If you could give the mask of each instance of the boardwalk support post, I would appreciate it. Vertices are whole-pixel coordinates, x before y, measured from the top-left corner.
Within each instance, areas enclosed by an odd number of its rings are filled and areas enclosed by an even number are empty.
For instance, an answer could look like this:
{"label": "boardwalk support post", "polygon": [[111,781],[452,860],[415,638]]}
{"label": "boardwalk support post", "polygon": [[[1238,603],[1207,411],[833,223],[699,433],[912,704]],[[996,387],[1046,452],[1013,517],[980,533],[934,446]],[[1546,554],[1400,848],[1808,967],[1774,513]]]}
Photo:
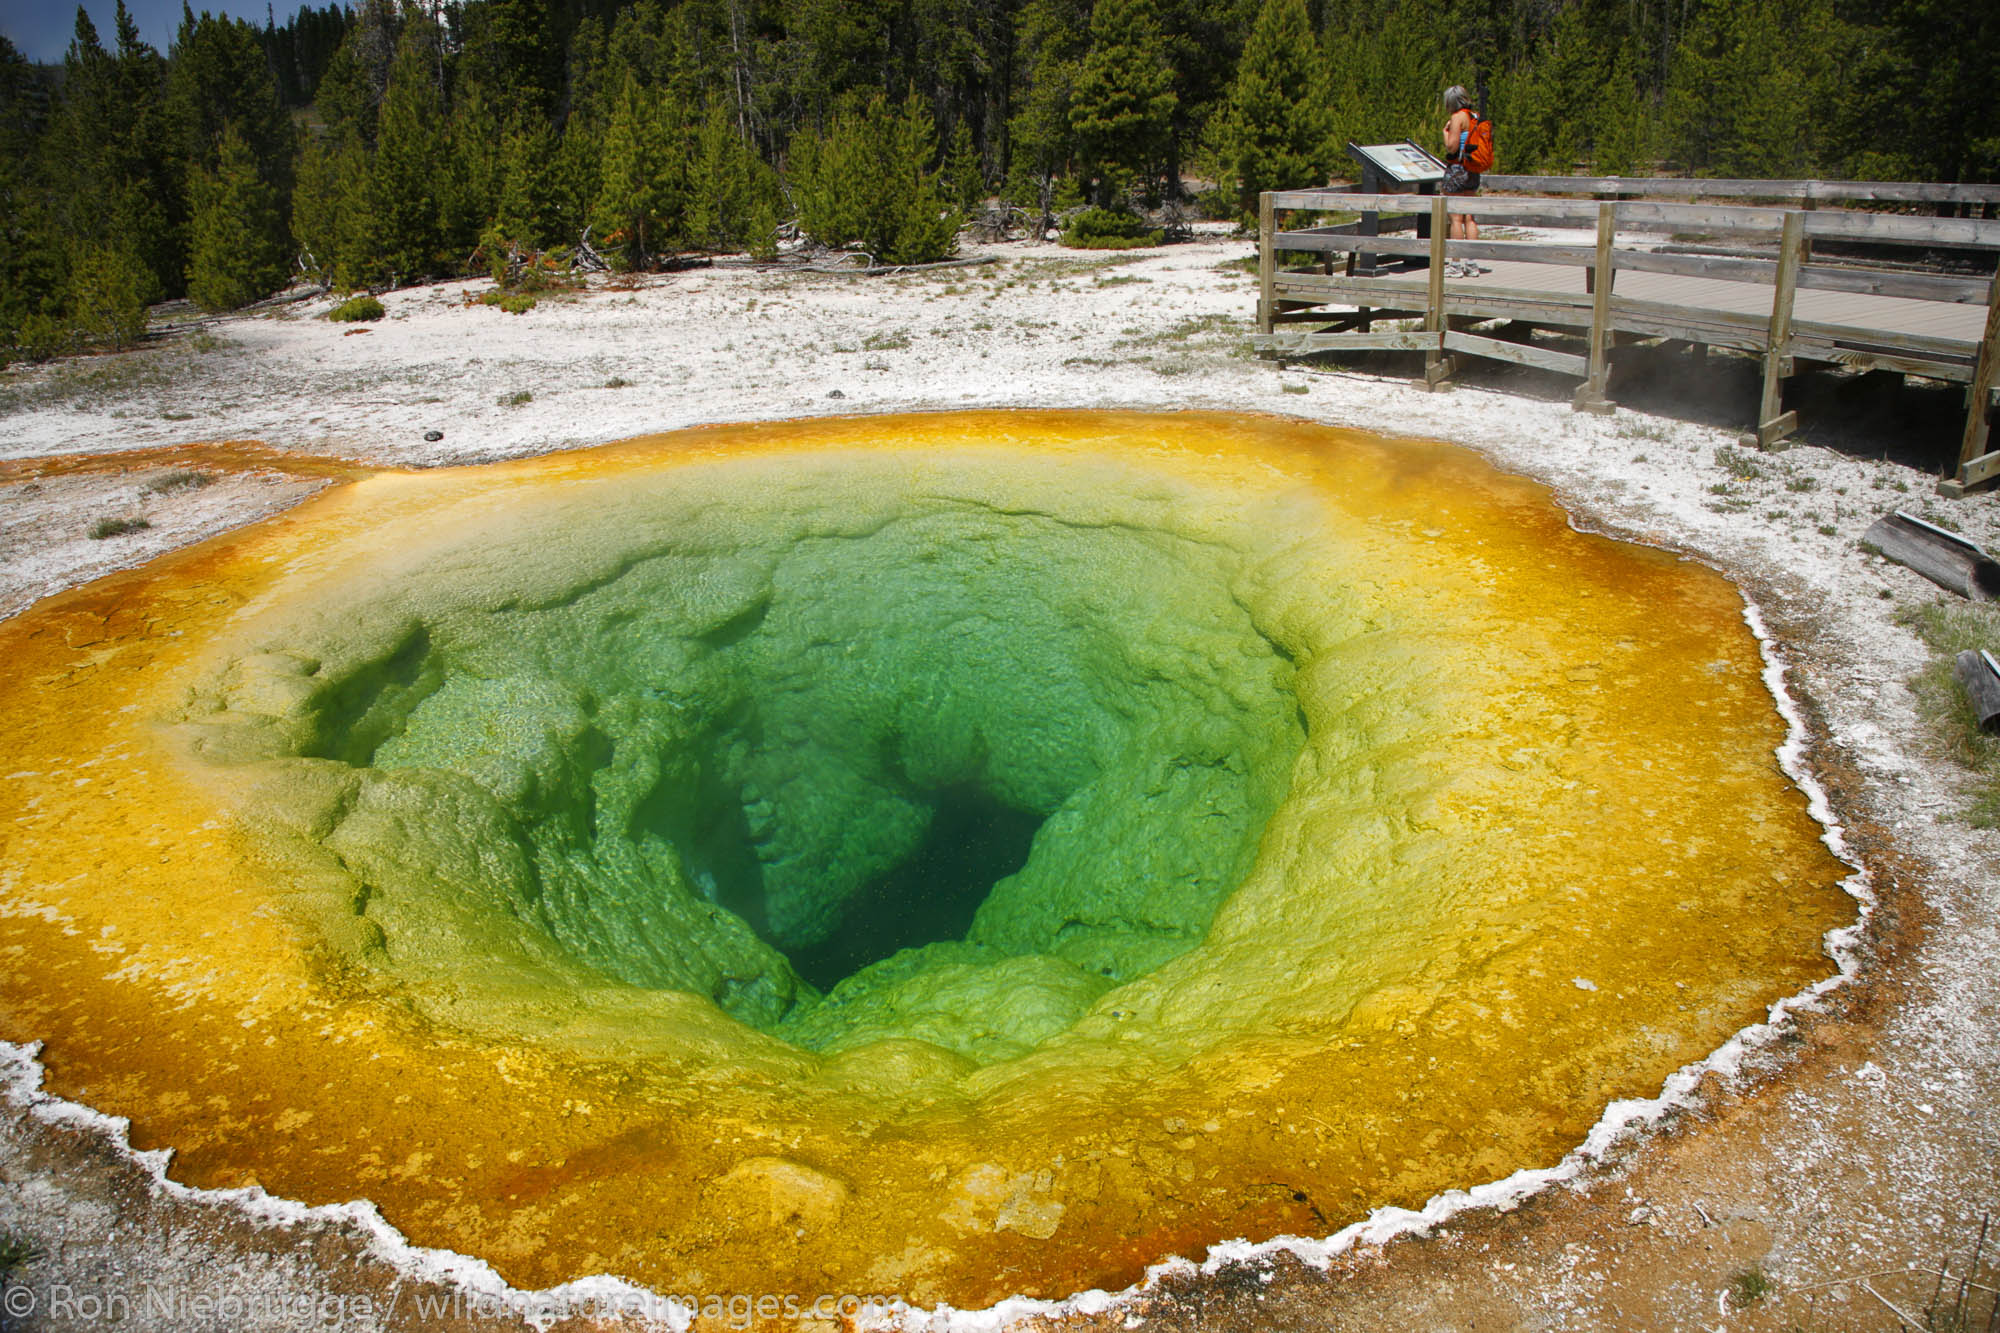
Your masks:
{"label": "boardwalk support post", "polygon": [[1793,371],[1789,352],[1799,271],[1804,251],[1804,212],[1796,209],[1785,213],[1764,368],[1762,393],[1755,431],[1744,434],[1742,445],[1768,449],[1796,430],[1798,421],[1796,412],[1781,412],[1783,380]]}
{"label": "boardwalk support post", "polygon": [[1453,365],[1452,359],[1444,352],[1444,333],[1446,326],[1443,296],[1446,256],[1446,239],[1449,227],[1445,196],[1435,196],[1432,207],[1427,300],[1425,332],[1436,339],[1427,345],[1425,379],[1426,388],[1435,391],[1446,387]]}
{"label": "boardwalk support post", "polygon": [[1260,334],[1269,335],[1273,332],[1276,302],[1275,297],[1275,210],[1272,192],[1266,191],[1259,195],[1259,294],[1257,312],[1257,327]]}
{"label": "boardwalk support post", "polygon": [[1989,299],[1988,315],[1968,396],[1968,409],[1956,476],[1938,484],[1938,494],[1953,498],[1961,496],[1969,489],[2000,475],[2000,453],[1990,451],[1990,406],[1996,378],[2000,378],[2000,275],[1996,275]]}
{"label": "boardwalk support post", "polygon": [[1608,387],[1611,301],[1614,283],[1614,250],[1617,204],[1606,201],[1598,206],[1595,262],[1590,274],[1593,302],[1587,377],[1573,397],[1572,410],[1599,415],[1610,415],[1615,409],[1608,397]]}

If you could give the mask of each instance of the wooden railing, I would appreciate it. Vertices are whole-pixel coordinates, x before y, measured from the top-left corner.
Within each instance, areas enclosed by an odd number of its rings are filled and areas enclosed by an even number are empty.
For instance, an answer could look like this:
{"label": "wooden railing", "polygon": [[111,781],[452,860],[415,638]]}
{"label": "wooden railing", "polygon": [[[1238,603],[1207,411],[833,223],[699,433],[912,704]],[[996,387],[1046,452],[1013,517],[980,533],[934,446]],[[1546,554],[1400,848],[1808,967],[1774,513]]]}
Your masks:
{"label": "wooden railing", "polygon": [[1595,198],[1628,199],[1651,198],[1799,201],[1809,207],[1818,203],[1888,203],[1983,207],[2000,205],[2000,185],[1926,182],[1862,182],[1807,179],[1723,179],[1717,178],[1597,177],[1486,174],[1482,179],[1482,189],[1491,192],[1542,195],[1588,195]]}
{"label": "wooden railing", "polygon": [[[1659,337],[1750,352],[1764,361],[1758,420],[1746,440],[1768,447],[1796,429],[1796,414],[1780,411],[1782,385],[1800,359],[1919,374],[1968,384],[1969,406],[1955,485],[1962,488],[2000,476],[2000,452],[1989,451],[1988,414],[2000,361],[2000,281],[1941,271],[1922,262],[1938,249],[1989,255],[2000,252],[2000,221],[1803,207],[1779,208],[1637,199],[1453,197],[1448,209],[1484,221],[1593,230],[1593,243],[1447,239],[1444,198],[1325,189],[1266,193],[1261,200],[1257,347],[1279,355],[1378,348],[1423,350],[1426,383],[1438,387],[1450,377],[1454,353],[1494,358],[1579,376],[1577,410],[1607,411],[1609,351],[1615,337]],[[1800,290],[1889,298],[1933,308],[1979,306],[1988,312],[1982,336],[1968,313],[1939,321],[1956,329],[1934,334],[1847,321],[1827,302],[1800,318]],[[1622,296],[1614,291],[1620,271],[1770,286],[1770,307],[1755,311]],[[1892,188],[1864,183],[1628,181],[1611,178],[1487,178],[1488,182],[1560,181],[1567,194],[1656,193],[1724,185],[1771,193],[1783,185],[1809,200]],[[1455,282],[1445,276],[1446,260],[1486,260],[1583,268],[1584,291]],[[1360,235],[1354,223],[1279,230],[1279,216],[1296,211],[1428,215],[1430,236]],[[1490,320],[1583,331],[1582,355],[1472,332],[1470,326]],[[1829,263],[1811,251],[1815,240],[1861,243],[1907,257],[1904,264]],[[1980,206],[2000,200],[2000,187],[1892,184],[1897,190],[1929,191],[1932,203]],[[1356,276],[1355,255],[1426,258],[1429,271],[1398,276]],[[1618,240],[1692,234],[1704,238],[1701,253],[1620,247]],[[1324,255],[1322,272],[1279,269],[1281,252]],[[1422,316],[1421,330],[1374,331],[1374,321]],[[1346,257],[1345,272],[1335,273],[1335,256]]]}

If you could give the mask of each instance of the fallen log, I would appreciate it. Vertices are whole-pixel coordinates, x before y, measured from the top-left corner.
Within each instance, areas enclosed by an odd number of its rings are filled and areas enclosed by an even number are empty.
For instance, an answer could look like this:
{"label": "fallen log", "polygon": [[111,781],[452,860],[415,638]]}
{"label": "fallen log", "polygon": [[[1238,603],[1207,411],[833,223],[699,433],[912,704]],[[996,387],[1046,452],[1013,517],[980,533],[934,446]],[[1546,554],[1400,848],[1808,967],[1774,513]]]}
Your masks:
{"label": "fallen log", "polygon": [[2000,667],[1991,654],[1983,650],[1964,650],[1956,655],[1954,673],[1965,692],[1981,729],[1988,734],[2000,733]]}
{"label": "fallen log", "polygon": [[2000,598],[2000,564],[1988,556],[1977,544],[1901,511],[1896,511],[1873,524],[1863,535],[1861,544],[1950,590],[1977,602]]}

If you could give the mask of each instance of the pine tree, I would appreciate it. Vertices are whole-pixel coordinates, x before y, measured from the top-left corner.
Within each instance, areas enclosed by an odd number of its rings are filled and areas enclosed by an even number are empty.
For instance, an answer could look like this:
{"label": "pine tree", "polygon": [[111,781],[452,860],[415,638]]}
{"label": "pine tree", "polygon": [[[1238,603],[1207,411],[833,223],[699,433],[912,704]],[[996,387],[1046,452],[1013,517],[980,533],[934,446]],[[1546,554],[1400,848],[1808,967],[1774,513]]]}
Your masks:
{"label": "pine tree", "polygon": [[685,106],[673,95],[641,88],[636,78],[628,76],[603,140],[599,185],[591,216],[603,239],[621,248],[627,266],[641,269],[671,250],[696,245],[706,222],[692,182],[700,149],[700,128]]}
{"label": "pine tree", "polygon": [[943,178],[947,195],[953,207],[968,215],[981,208],[987,196],[987,187],[978,152],[973,142],[970,126],[962,119],[955,128],[945,158]]}
{"label": "pine tree", "polygon": [[1819,38],[1835,24],[1828,0],[1775,0],[1768,4],[1748,5],[1712,0],[1700,13],[1676,51],[1665,107],[1671,151],[1698,174],[1743,177],[1803,176],[1818,160],[1826,124],[1816,108],[1832,104],[1830,52]]}
{"label": "pine tree", "polygon": [[447,166],[438,191],[444,253],[451,256],[468,255],[476,248],[498,212],[504,181],[505,136],[481,89],[475,85],[464,90],[451,114],[445,157]]}
{"label": "pine tree", "polygon": [[1614,175],[1647,174],[1653,170],[1658,153],[1657,116],[1650,98],[1639,88],[1638,63],[1630,48],[1622,49],[1614,63],[1598,125],[1593,162],[1593,173]]}
{"label": "pine tree", "polygon": [[199,174],[191,230],[188,292],[203,310],[219,311],[239,308],[281,287],[286,275],[285,250],[281,239],[279,203],[276,188],[259,176],[259,166],[248,144],[233,125],[226,126],[221,137],[216,168]]}
{"label": "pine tree", "polygon": [[1167,60],[1167,48],[1152,0],[1099,0],[1090,21],[1091,45],[1079,68],[1069,115],[1081,172],[1091,183],[1093,202],[1106,207],[1121,204],[1127,187],[1137,180],[1153,188],[1164,171],[1176,99]]}
{"label": "pine tree", "polygon": [[157,54],[139,41],[136,26],[121,1],[117,8],[120,45],[116,58],[104,49],[86,13],[79,7],[74,40],[66,56],[61,107],[41,145],[42,173],[51,186],[59,225],[73,247],[110,250],[136,259],[144,275],[139,281],[140,300],[151,301],[178,291],[182,281],[181,219],[182,191],[178,173],[160,137],[162,68]]}
{"label": "pine tree", "polygon": [[1586,7],[1578,4],[1561,11],[1535,60],[1535,75],[1529,97],[1510,123],[1509,151],[1517,165],[1530,165],[1563,175],[1575,171],[1594,157],[1595,138],[1603,126],[1602,117],[1608,106],[1606,96],[1612,53],[1592,29]]}
{"label": "pine tree", "polygon": [[59,324],[67,270],[48,181],[36,168],[34,149],[51,120],[50,91],[37,68],[29,64],[8,39],[0,35],[0,366],[6,363],[17,348],[33,356],[52,351],[53,333]]}
{"label": "pine tree", "polygon": [[115,9],[116,52],[115,69],[117,108],[111,117],[116,137],[110,142],[107,178],[113,185],[115,243],[122,248],[128,243],[150,276],[142,288],[148,300],[183,292],[187,211],[185,184],[186,162],[172,138],[170,117],[165,105],[168,62],[142,38],[123,0],[118,0]]}
{"label": "pine tree", "polygon": [[504,138],[500,159],[500,188],[493,224],[498,234],[509,242],[537,250],[544,249],[567,237],[561,207],[563,190],[557,153],[558,141],[549,122],[536,118],[517,119]]}
{"label": "pine tree", "polygon": [[1160,24],[1167,42],[1166,59],[1176,100],[1170,120],[1165,168],[1169,191],[1179,194],[1181,166],[1187,154],[1221,129],[1215,121],[1226,113],[1227,102],[1248,38],[1261,9],[1260,0],[1158,0]]}
{"label": "pine tree", "polygon": [[155,280],[134,245],[112,242],[81,246],[71,261],[69,284],[65,302],[67,322],[82,342],[115,348],[132,347],[144,333],[148,320],[146,288]]}
{"label": "pine tree", "polygon": [[440,272],[456,261],[447,258],[443,211],[449,148],[442,93],[437,83],[437,29],[425,21],[409,23],[400,41],[383,102],[377,148],[373,161],[366,210],[371,238],[369,271],[378,276],[403,283]]}
{"label": "pine tree", "polygon": [[1857,179],[1923,179],[1947,181],[1993,181],[2000,178],[2000,129],[1991,110],[1994,88],[2000,85],[2000,9],[1986,0],[1844,0],[1832,44],[1840,79],[1813,108],[1828,120],[1826,152],[1845,176]]}
{"label": "pine tree", "polygon": [[660,195],[660,164],[665,150],[653,97],[640,88],[635,77],[628,75],[603,138],[598,192],[592,206],[591,219],[604,242],[618,247],[628,268],[645,268],[650,262],[666,206]]}
{"label": "pine tree", "polygon": [[483,0],[462,10],[464,88],[477,91],[501,122],[522,118],[547,118],[554,109],[562,71],[558,25],[548,0]]}
{"label": "pine tree", "polygon": [[949,207],[937,169],[934,121],[919,99],[911,97],[898,112],[878,96],[863,108],[840,112],[824,135],[806,135],[794,141],[793,190],[801,228],[822,244],[833,246],[861,245],[879,264],[927,263],[948,256],[954,247],[960,215]]}
{"label": "pine tree", "polygon": [[1241,219],[1254,218],[1260,191],[1308,188],[1324,183],[1331,167],[1331,123],[1325,87],[1324,65],[1311,34],[1303,0],[1265,0],[1244,50],[1219,136],[1224,179],[1234,186],[1234,201]]}
{"label": "pine tree", "polygon": [[290,202],[290,234],[301,263],[310,275],[330,284],[340,260],[339,247],[340,220],[348,204],[345,187],[350,177],[365,180],[365,167],[356,171],[353,160],[365,151],[357,144],[339,151],[326,141],[309,141],[296,163],[294,188]]}
{"label": "pine tree", "polygon": [[185,18],[176,37],[166,81],[164,111],[175,155],[195,174],[216,168],[225,125],[233,127],[255,166],[257,176],[281,194],[289,190],[295,148],[291,120],[282,107],[267,55],[255,29],[241,19],[217,18],[205,13]]}
{"label": "pine tree", "polygon": [[702,128],[697,192],[705,201],[701,213],[709,222],[703,246],[720,250],[746,249],[763,257],[775,253],[778,198],[776,175],[738,134],[727,107],[719,100],[711,106]]}
{"label": "pine tree", "polygon": [[380,254],[381,237],[374,214],[376,181],[374,161],[364,146],[352,142],[341,149],[334,161],[332,234],[329,248],[332,256],[329,274],[333,285],[340,290],[355,290],[381,281],[387,276]]}
{"label": "pine tree", "polygon": [[1335,141],[1368,144],[1411,140],[1428,148],[1440,145],[1444,120],[1440,95],[1452,82],[1474,87],[1477,80],[1460,67],[1458,16],[1446,0],[1368,0],[1343,9],[1337,26],[1330,26],[1324,43],[1328,61],[1328,91]]}
{"label": "pine tree", "polygon": [[1087,21],[1076,0],[1029,0],[1017,22],[1017,47],[1026,85],[1017,102],[1018,110],[1008,122],[1010,156],[1005,191],[1012,202],[1029,207],[1037,216],[1036,235],[1053,226],[1058,183],[1070,169],[1071,149],[1070,111],[1078,69],[1087,46]]}

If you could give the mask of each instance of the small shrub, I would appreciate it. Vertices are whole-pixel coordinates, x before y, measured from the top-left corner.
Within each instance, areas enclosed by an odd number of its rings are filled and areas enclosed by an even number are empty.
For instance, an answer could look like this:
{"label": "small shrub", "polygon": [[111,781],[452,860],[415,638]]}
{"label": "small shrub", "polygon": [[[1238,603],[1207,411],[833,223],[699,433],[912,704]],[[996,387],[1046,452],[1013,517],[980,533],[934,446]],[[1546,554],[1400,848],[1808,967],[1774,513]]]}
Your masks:
{"label": "small shrub", "polygon": [[1281,384],[1281,391],[1287,394],[1305,395],[1310,392],[1309,386],[1304,384],[1288,384]]}
{"label": "small shrub", "polygon": [[619,389],[631,386],[632,382],[621,377],[613,376],[605,382],[603,387],[607,389]]}
{"label": "small shrub", "polygon": [[141,516],[130,518],[107,518],[98,520],[89,531],[89,537],[94,540],[102,540],[121,535],[150,528],[150,522]]}
{"label": "small shrub", "polygon": [[141,488],[147,494],[163,494],[182,489],[200,489],[213,483],[216,479],[212,473],[190,470],[175,470],[148,482]]}
{"label": "small shrub", "polygon": [[537,306],[538,297],[527,289],[509,290],[496,288],[481,295],[478,299],[478,304],[497,307],[507,314],[523,314]]}
{"label": "small shrub", "polygon": [[533,395],[531,391],[524,390],[508,395],[503,395],[498,401],[499,405],[507,407],[516,407],[524,405],[533,400]]}
{"label": "small shrub", "polygon": [[1147,230],[1143,219],[1130,212],[1098,207],[1093,207],[1076,214],[1062,234],[1062,243],[1069,248],[1096,250],[1127,250],[1161,245],[1165,234],[1160,230]]}
{"label": "small shrub", "polygon": [[337,322],[355,322],[379,320],[387,313],[380,301],[373,296],[362,294],[351,298],[336,306],[326,314],[326,319]]}

